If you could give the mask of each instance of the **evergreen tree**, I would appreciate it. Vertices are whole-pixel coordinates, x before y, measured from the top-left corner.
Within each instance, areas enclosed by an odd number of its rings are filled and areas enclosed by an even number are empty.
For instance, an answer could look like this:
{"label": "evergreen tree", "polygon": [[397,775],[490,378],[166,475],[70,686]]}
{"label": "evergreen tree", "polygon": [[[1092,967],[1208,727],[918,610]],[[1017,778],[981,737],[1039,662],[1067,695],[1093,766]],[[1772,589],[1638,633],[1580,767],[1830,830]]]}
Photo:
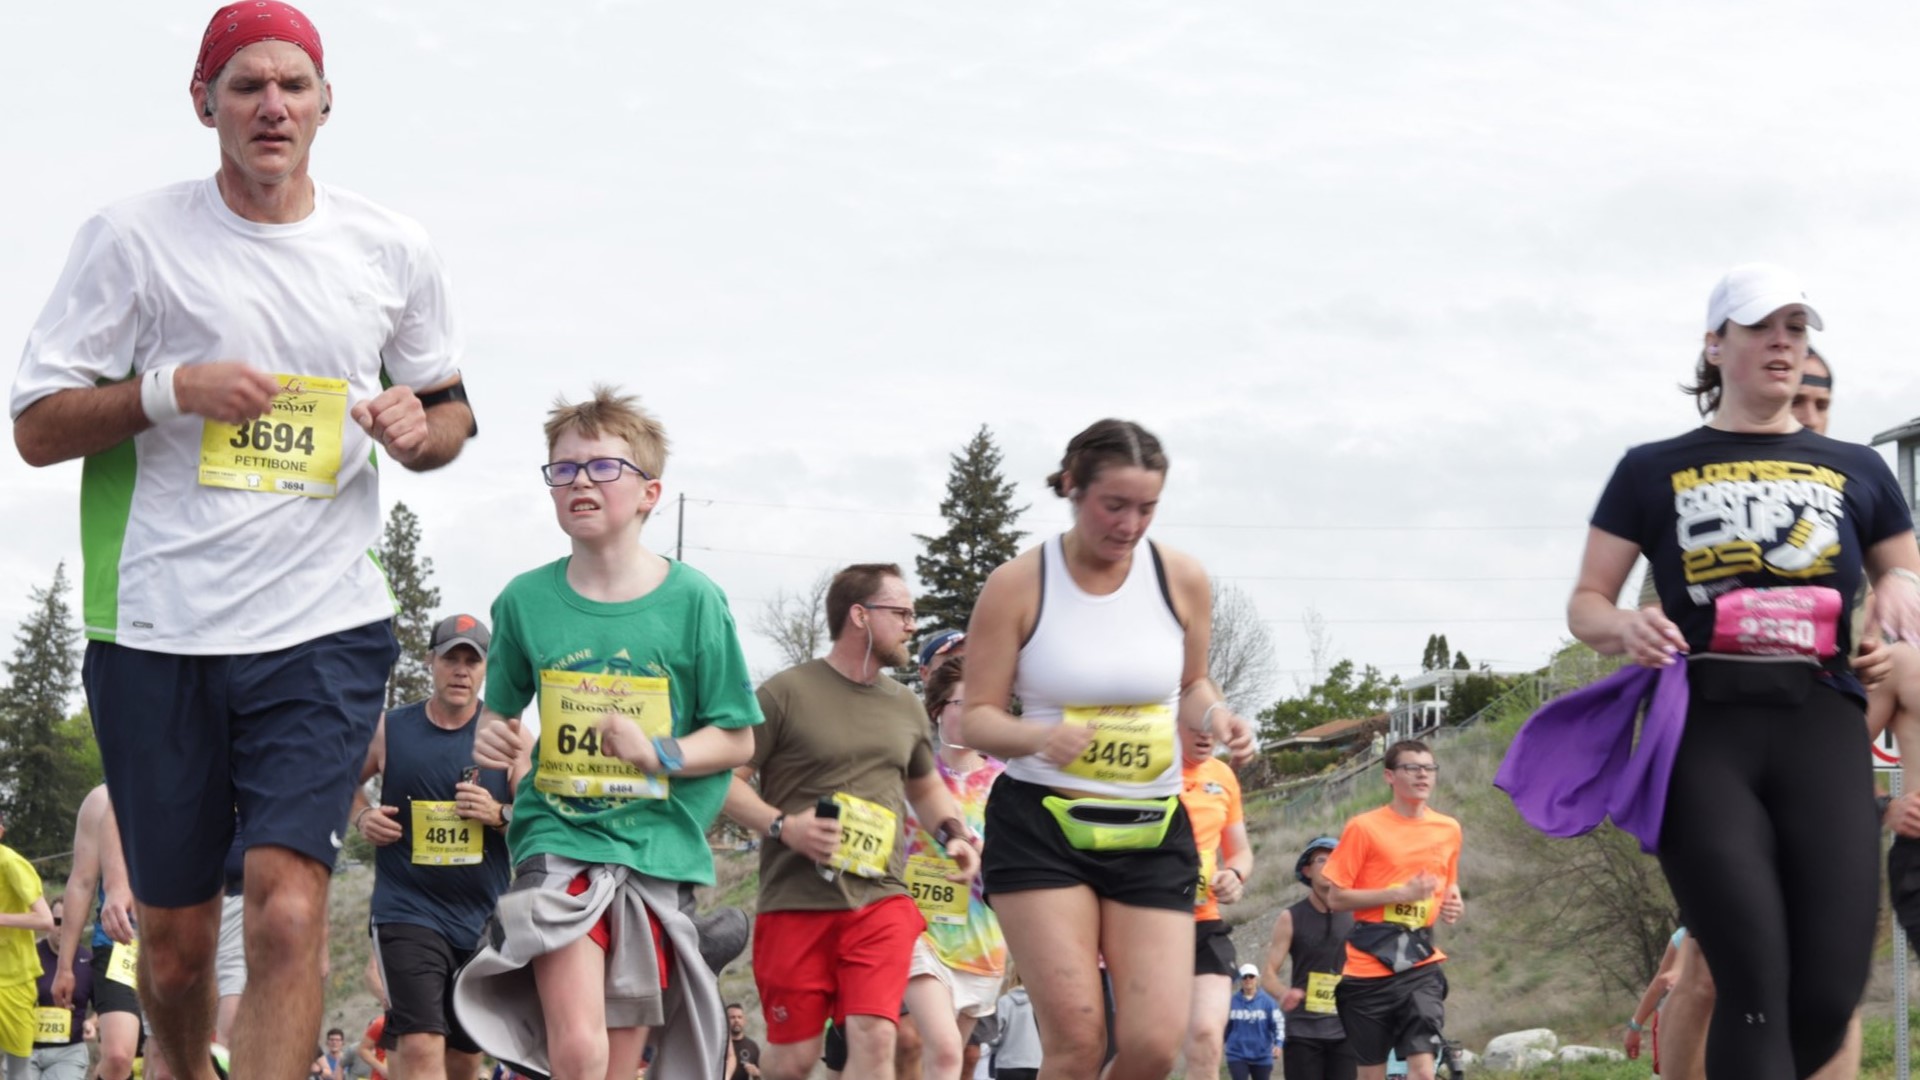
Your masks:
{"label": "evergreen tree", "polygon": [[1471,670],[1471,665],[1468,660],[1463,651],[1455,653],[1452,665],[1453,670]]}
{"label": "evergreen tree", "polygon": [[14,657],[5,666],[10,681],[0,696],[0,801],[6,807],[7,844],[32,858],[66,851],[76,807],[99,776],[87,768],[88,727],[70,718],[67,707],[77,688],[79,630],[74,626],[66,596],[69,585],[61,563],[49,588],[30,591],[34,610],[17,630]]}
{"label": "evergreen tree", "polygon": [[432,560],[419,554],[420,532],[419,517],[402,502],[396,502],[389,516],[378,554],[398,609],[393,628],[401,650],[388,682],[386,701],[387,708],[427,698],[432,692],[431,677],[425,661],[441,593],[427,583],[433,571]]}
{"label": "evergreen tree", "polygon": [[1000,472],[1002,455],[984,424],[959,454],[952,455],[946,495],[938,509],[950,527],[940,536],[915,535],[927,551],[916,559],[916,572],[924,592],[915,600],[922,630],[964,629],[989,572],[1018,554],[1018,542],[1026,534],[1012,527],[1016,518],[1028,508],[1012,506],[1014,487]]}
{"label": "evergreen tree", "polygon": [[1430,634],[1424,646],[1421,664],[1421,668],[1423,672],[1431,671],[1440,666],[1435,659],[1435,654],[1438,647],[1438,635]]}

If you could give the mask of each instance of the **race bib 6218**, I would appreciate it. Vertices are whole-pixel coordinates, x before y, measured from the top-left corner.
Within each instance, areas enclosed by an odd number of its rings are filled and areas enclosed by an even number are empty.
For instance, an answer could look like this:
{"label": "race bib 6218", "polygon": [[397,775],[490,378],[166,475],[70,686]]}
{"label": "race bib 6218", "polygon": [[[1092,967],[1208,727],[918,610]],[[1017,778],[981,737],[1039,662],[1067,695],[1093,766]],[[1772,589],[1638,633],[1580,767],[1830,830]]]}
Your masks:
{"label": "race bib 6218", "polygon": [[[1430,896],[1417,901],[1390,903],[1382,906],[1383,921],[1411,929],[1419,929],[1432,924],[1435,905],[1435,900]],[[1392,887],[1399,887],[1398,882]]]}

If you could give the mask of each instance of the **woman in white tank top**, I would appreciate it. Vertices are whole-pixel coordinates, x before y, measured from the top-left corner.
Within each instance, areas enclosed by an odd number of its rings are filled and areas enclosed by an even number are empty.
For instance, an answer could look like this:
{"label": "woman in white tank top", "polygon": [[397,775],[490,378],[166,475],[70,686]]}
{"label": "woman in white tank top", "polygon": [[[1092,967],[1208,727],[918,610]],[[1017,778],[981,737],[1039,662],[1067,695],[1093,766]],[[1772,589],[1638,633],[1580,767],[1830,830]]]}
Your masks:
{"label": "woman in white tank top", "polygon": [[[1094,1078],[1108,1046],[1101,978],[1102,959],[1114,985],[1113,1079],[1166,1077],[1172,1069],[1189,1006],[1190,978],[1194,948],[1193,897],[1199,862],[1180,801],[1181,759],[1175,725],[1210,726],[1239,765],[1254,753],[1253,728],[1227,706],[1206,671],[1211,611],[1205,570],[1189,556],[1144,543],[1168,466],[1157,439],[1131,421],[1102,420],[1075,437],[1050,485],[1075,508],[1072,529],[994,570],[977,603],[969,626],[964,742],[1009,763],[988,800],[984,884],[1032,1000],[1050,1076]],[[1023,715],[1009,712],[1017,695]]]}

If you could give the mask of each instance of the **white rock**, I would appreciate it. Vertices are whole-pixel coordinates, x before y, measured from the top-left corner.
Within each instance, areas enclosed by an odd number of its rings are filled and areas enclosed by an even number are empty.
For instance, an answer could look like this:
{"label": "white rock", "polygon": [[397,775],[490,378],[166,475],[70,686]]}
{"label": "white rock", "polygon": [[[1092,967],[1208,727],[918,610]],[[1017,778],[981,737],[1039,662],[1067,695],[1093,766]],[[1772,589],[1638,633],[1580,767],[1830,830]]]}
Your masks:
{"label": "white rock", "polygon": [[1627,1059],[1623,1051],[1617,1049],[1577,1045],[1569,1045],[1560,1048],[1555,1056],[1562,1062],[1577,1062],[1593,1060],[1622,1061]]}
{"label": "white rock", "polygon": [[1540,1028],[1501,1034],[1490,1041],[1484,1053],[1484,1068],[1489,1071],[1502,1072],[1516,1071],[1552,1061],[1558,1043],[1557,1036],[1549,1029]]}

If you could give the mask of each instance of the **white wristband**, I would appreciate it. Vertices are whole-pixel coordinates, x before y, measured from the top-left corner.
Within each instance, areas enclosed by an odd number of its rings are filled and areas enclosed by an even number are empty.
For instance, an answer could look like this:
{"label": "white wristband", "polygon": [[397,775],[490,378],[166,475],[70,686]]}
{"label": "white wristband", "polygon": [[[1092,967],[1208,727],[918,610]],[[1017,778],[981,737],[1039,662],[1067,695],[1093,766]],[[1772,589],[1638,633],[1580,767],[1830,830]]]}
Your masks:
{"label": "white wristband", "polygon": [[149,370],[141,375],[140,396],[142,409],[149,421],[157,424],[183,415],[175,392],[174,381],[175,365],[168,365]]}
{"label": "white wristband", "polygon": [[1920,575],[1904,567],[1893,567],[1886,570],[1886,575],[1904,580],[1915,587],[1920,587]]}
{"label": "white wristband", "polygon": [[1207,732],[1211,730],[1211,717],[1214,711],[1226,705],[1226,701],[1222,700],[1210,704],[1204,711],[1199,724],[1193,730],[1200,732]]}

